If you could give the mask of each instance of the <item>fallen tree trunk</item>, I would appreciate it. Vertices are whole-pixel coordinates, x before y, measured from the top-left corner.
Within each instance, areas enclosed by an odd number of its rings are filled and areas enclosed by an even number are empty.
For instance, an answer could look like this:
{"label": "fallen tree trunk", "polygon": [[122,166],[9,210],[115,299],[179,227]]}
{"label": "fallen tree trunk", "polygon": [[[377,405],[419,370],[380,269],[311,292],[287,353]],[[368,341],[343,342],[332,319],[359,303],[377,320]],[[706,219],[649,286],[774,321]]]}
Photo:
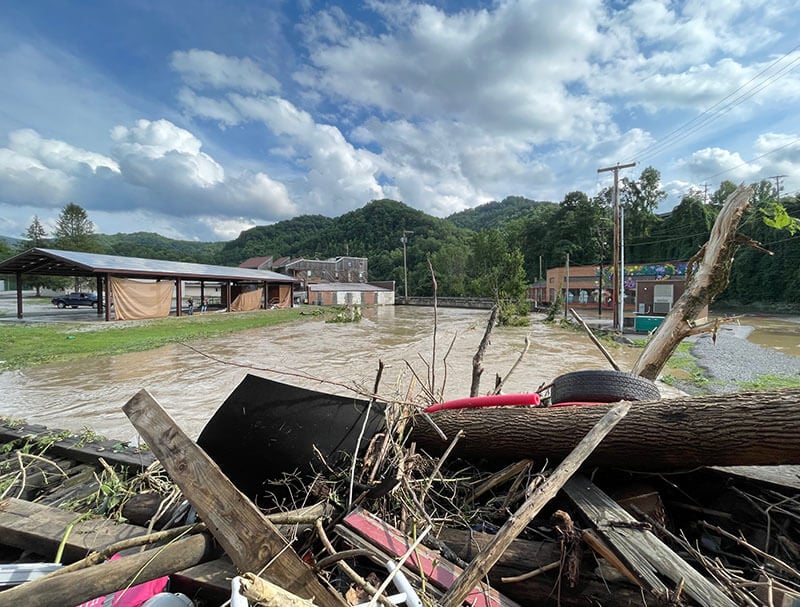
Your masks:
{"label": "fallen tree trunk", "polygon": [[[742,215],[749,205],[753,188],[740,186],[727,199],[715,222],[708,240],[687,268],[687,287],[642,352],[632,369],[632,373],[655,381],[666,362],[684,338],[699,331],[693,325],[699,312],[711,303],[728,285],[733,257],[740,244],[737,240],[737,228]],[[699,264],[693,272],[691,267],[696,260]]]}
{"label": "fallen tree trunk", "polygon": [[[586,461],[592,465],[620,467],[639,470],[669,470],[718,465],[724,466],[800,464],[800,388],[679,398],[645,403],[632,403],[628,414]],[[571,406],[573,407],[464,409],[431,413],[432,420],[450,437],[461,429],[466,433],[455,447],[453,455],[472,459],[515,460],[527,458],[556,462],[566,457],[611,405]],[[410,437],[420,447],[433,454],[442,453],[449,443],[443,440],[426,424],[417,421]]]}
{"label": "fallen tree trunk", "polygon": [[214,543],[210,534],[202,533],[156,548],[84,569],[59,575],[52,575],[0,592],[0,607],[16,607],[20,605],[35,605],[39,607],[62,607],[66,605],[75,605],[116,592],[129,586],[152,580],[193,566],[205,560],[212,551]]}

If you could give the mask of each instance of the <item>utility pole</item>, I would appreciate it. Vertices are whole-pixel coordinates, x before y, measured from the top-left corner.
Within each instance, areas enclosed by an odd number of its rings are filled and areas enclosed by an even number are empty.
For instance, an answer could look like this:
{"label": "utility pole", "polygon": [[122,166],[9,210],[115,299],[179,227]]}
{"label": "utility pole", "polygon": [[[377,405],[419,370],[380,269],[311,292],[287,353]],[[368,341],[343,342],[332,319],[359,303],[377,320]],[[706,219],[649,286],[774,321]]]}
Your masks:
{"label": "utility pole", "polygon": [[623,321],[624,297],[624,282],[622,278],[622,272],[621,263],[624,244],[622,236],[619,199],[619,170],[636,166],[636,162],[623,165],[618,164],[614,166],[597,169],[598,173],[613,171],[614,175],[613,198],[613,283],[612,298],[614,305],[613,330],[621,332]]}
{"label": "utility pole", "polygon": [[569,274],[570,266],[569,253],[566,253],[565,274],[565,282],[564,305],[564,316],[565,320],[568,316],[569,302],[569,293],[570,285],[569,283],[570,279]]}
{"label": "utility pole", "polygon": [[776,202],[780,203],[780,195],[782,188],[780,181],[788,175],[775,175],[768,178],[771,179],[775,179],[776,185]]}
{"label": "utility pole", "polygon": [[406,245],[408,241],[407,235],[415,233],[413,231],[403,230],[402,234],[401,241],[403,245],[403,253],[404,275],[404,304],[407,304],[408,295],[407,284],[407,266]]}

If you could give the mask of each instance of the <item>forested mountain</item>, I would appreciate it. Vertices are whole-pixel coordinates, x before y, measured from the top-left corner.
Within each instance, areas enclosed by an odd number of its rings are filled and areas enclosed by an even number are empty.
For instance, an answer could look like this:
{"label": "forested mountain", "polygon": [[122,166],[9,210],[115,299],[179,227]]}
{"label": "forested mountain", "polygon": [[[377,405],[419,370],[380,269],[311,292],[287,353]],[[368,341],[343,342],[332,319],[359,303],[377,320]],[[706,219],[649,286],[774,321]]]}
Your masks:
{"label": "forested mountain", "polygon": [[525,218],[539,206],[546,205],[555,205],[555,203],[530,200],[519,196],[509,196],[499,202],[494,201],[480,205],[476,207],[455,213],[446,218],[459,227],[466,228],[476,231],[503,228],[511,221]]}
{"label": "forested mountain", "polygon": [[155,233],[142,232],[128,234],[122,233],[111,235],[97,234],[96,238],[100,248],[104,254],[175,261],[215,264],[223,247],[223,243],[217,242],[201,242],[177,240],[168,238]]}
{"label": "forested mountain", "polygon": [[[361,208],[335,218],[307,214],[271,225],[252,228],[227,243],[204,243],[174,240],[150,233],[96,235],[97,250],[102,253],[235,266],[251,256],[326,258],[349,255],[369,258],[370,280],[394,280],[403,293],[406,267],[409,295],[433,293],[433,268],[439,296],[477,295],[517,291],[519,281],[532,282],[545,275],[547,269],[565,264],[567,254],[572,265],[611,263],[612,249],[611,191],[606,189],[593,198],[580,191],[569,192],[560,203],[539,202],[512,196],[441,220],[394,200],[373,200]],[[638,179],[622,179],[620,197],[625,219],[625,261],[632,264],[689,260],[707,240],[718,211],[736,184],[724,181],[707,201],[698,193],[688,193],[668,216],[658,216],[653,213],[662,195],[658,171],[648,166]],[[736,256],[729,287],[720,298],[732,302],[800,302],[800,233],[770,227],[763,222],[777,198],[770,182],[764,180],[757,185],[752,207],[742,220],[739,231],[776,253],[772,256],[743,247]],[[792,217],[800,218],[800,202],[796,196],[779,200]],[[406,239],[405,261],[402,238]]]}
{"label": "forested mountain", "polygon": [[384,199],[371,201],[363,207],[332,219],[317,215],[301,216],[268,226],[256,227],[244,232],[236,239],[225,244],[220,254],[219,262],[233,266],[250,257],[267,255],[318,258],[325,258],[347,255],[369,258],[369,274],[372,279],[401,281],[403,277],[402,238],[405,230],[407,241],[407,265],[411,274],[426,263],[427,254],[435,252],[447,244],[466,242],[470,232],[456,227],[448,221],[436,218],[396,201]]}

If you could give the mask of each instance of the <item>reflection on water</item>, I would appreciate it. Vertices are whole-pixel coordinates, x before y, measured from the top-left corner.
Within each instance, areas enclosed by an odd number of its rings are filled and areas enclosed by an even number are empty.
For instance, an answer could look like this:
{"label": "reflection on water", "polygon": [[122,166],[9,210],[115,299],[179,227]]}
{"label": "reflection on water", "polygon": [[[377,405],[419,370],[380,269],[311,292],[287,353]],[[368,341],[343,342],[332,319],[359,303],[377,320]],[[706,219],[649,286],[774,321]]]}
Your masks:
{"label": "reflection on water", "polygon": [[[484,332],[489,311],[440,309],[437,322],[435,364],[432,364],[434,315],[432,308],[397,306],[369,310],[361,323],[327,324],[315,319],[191,342],[200,351],[233,364],[220,363],[179,344],[149,351],[38,367],[0,374],[0,414],[59,428],[79,431],[86,426],[110,438],[129,440],[136,434],[120,407],[140,389],[146,388],[192,438],[197,437],[208,419],[248,372],[324,391],[347,394],[346,386],[358,386],[371,390],[380,360],[385,364],[380,392],[389,396],[405,392],[411,381],[410,366],[423,383],[433,376],[436,390],[447,399],[468,396],[474,355]],[[608,368],[608,363],[584,334],[545,325],[536,316],[531,327],[495,328],[484,359],[483,393],[493,386],[496,374],[505,375],[521,353],[526,335],[530,338],[530,350],[504,388],[505,392],[529,392],[564,372],[589,368]],[[612,351],[622,368],[630,368],[639,351],[621,347]],[[280,373],[304,373],[313,380]],[[251,366],[262,370],[249,370],[240,365]],[[443,362],[452,341],[453,347]]]}
{"label": "reflection on water", "polygon": [[748,336],[748,340],[759,345],[779,350],[784,353],[800,357],[800,318],[794,317],[772,317],[746,316],[739,319],[739,324],[751,326],[755,329]]}

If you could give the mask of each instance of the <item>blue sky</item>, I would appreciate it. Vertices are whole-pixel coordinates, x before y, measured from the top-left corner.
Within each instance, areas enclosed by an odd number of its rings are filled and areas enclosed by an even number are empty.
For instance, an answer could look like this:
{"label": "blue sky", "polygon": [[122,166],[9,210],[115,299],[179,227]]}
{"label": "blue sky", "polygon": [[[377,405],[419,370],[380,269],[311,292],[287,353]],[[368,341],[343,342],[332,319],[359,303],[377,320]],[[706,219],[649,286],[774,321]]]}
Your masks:
{"label": "blue sky", "polygon": [[244,229],[308,213],[338,216],[377,198],[393,198],[438,217],[511,195],[556,202],[575,189],[592,195],[611,182],[611,174],[596,169],[619,163],[640,163],[622,175],[635,177],[649,164],[658,169],[669,195],[664,211],[692,189],[716,189],[722,180],[752,181],[780,174],[786,195],[800,190],[800,37],[800,12],[794,0],[666,1],[532,0],[389,2],[151,0],[6,2],[0,17],[0,235],[20,237],[36,214],[50,230],[65,203],[81,204],[102,233],[150,231],[181,239],[228,240]]}

